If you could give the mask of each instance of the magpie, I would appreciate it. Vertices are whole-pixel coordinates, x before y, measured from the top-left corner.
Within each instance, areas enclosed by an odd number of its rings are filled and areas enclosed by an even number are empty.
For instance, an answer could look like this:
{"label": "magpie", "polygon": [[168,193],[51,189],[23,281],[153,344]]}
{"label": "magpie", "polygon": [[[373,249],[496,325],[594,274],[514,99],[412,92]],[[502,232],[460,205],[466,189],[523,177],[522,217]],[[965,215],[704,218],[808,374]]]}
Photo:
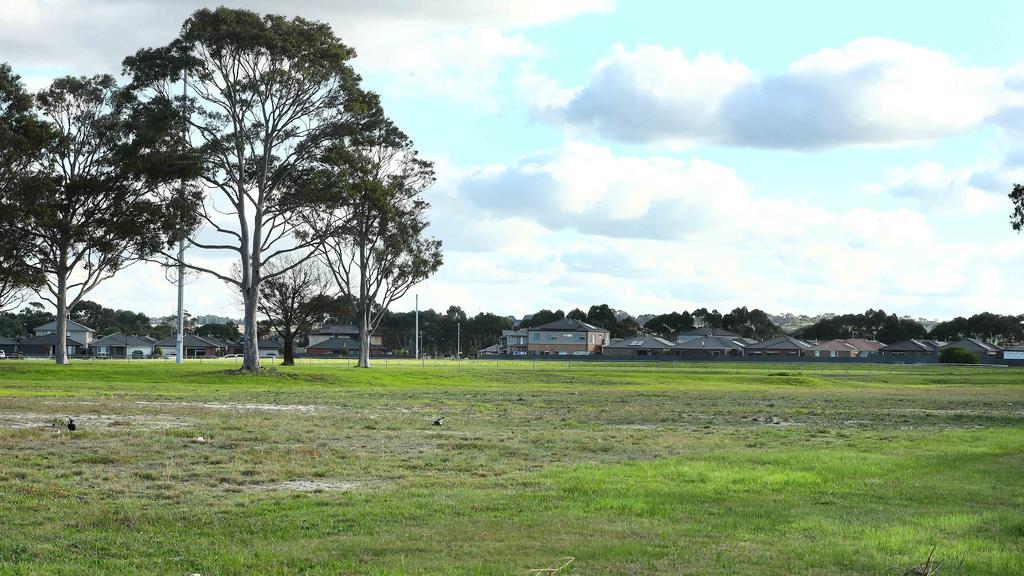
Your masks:
{"label": "magpie", "polygon": [[69,431],[75,431],[77,427],[73,419],[69,418],[68,421],[67,427]]}
{"label": "magpie", "polygon": [[442,425],[445,418],[444,415],[433,422],[433,426],[440,426]]}

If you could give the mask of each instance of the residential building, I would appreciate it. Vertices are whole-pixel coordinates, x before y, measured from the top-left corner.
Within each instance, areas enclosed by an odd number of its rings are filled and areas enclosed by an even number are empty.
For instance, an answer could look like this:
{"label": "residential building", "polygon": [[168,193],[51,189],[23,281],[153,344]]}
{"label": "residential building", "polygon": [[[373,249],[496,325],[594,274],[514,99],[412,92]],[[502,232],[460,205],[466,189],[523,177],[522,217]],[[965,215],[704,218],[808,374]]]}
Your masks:
{"label": "residential building", "polygon": [[725,336],[702,336],[704,337],[691,338],[675,343],[672,349],[675,354],[681,356],[744,356],[745,345],[741,338],[732,338]]}
{"label": "residential building", "polygon": [[1002,358],[1006,360],[1024,360],[1024,344],[1019,344],[1021,345],[1017,345],[1005,348],[1002,353]]}
{"label": "residential building", "polygon": [[503,330],[498,345],[501,354],[512,355],[526,355],[528,348],[528,331],[525,329],[517,330]]}
{"label": "residential building", "polygon": [[[211,358],[223,355],[226,351],[222,346],[217,343],[202,337],[191,334],[185,334],[183,340],[183,357],[188,358]],[[170,353],[176,353],[176,335],[172,335],[155,343],[155,346],[160,347],[162,355],[167,355]]]}
{"label": "residential building", "polygon": [[878,353],[884,356],[915,356],[919,357],[936,356],[941,348],[945,343],[940,341],[925,339],[909,339],[881,347]]}
{"label": "residential building", "polygon": [[[336,355],[345,356],[358,355],[360,351],[360,343],[358,338],[353,338],[349,336],[342,336],[319,341],[306,347],[306,355]],[[371,355],[374,355],[373,345],[371,343]]]}
{"label": "residential building", "polygon": [[125,335],[118,332],[104,337],[93,340],[89,346],[90,352],[95,355],[102,355],[120,358],[130,357],[135,358],[149,358],[153,356],[153,350],[157,340],[143,336]]}
{"label": "residential building", "polygon": [[[46,334],[38,335],[30,337],[22,341],[19,345],[19,350],[23,355],[32,357],[45,356],[54,356],[57,343],[57,335],[54,331]],[[71,356],[86,354],[89,348],[83,343],[71,337],[67,337],[66,342],[67,354]]]}
{"label": "residential building", "polygon": [[879,349],[884,345],[876,341],[864,339],[836,339],[816,344],[805,350],[804,355],[811,357],[847,358],[866,357],[873,354],[877,354]]}
{"label": "residential building", "polygon": [[540,326],[528,329],[528,344],[527,353],[533,355],[553,355],[596,354],[601,352],[602,348],[610,343],[610,332],[606,329],[573,319],[566,318]]}
{"label": "residential building", "polygon": [[[309,335],[307,348],[314,347],[319,344],[333,338],[343,338],[347,337],[359,341],[360,337],[360,330],[358,326],[352,324],[336,323],[332,323],[323,326]],[[383,346],[382,336],[375,331],[370,337],[370,345],[379,347]]]}
{"label": "residential building", "polygon": [[643,356],[668,355],[672,353],[673,343],[659,337],[651,335],[638,335],[636,336],[615,340],[604,346],[602,353],[607,356]]}
{"label": "residential building", "polygon": [[997,357],[1001,356],[1003,349],[998,345],[973,338],[966,338],[959,341],[947,344],[941,347],[943,349],[957,347],[965,349],[976,354],[980,357],[987,357],[985,356]]}
{"label": "residential building", "polygon": [[[66,332],[67,338],[72,339],[84,347],[88,347],[94,338],[95,330],[73,321],[69,319],[67,322],[67,328]],[[35,336],[45,336],[55,334],[57,326],[56,320],[37,327],[33,331]]]}
{"label": "residential building", "polygon": [[747,346],[744,351],[746,355],[757,356],[801,356],[807,349],[811,348],[812,345],[802,340],[786,335]]}
{"label": "residential building", "polygon": [[0,348],[8,358],[12,357],[16,355],[18,351],[18,341],[5,337],[0,336]]}
{"label": "residential building", "polygon": [[711,336],[730,338],[740,338],[740,335],[725,329],[706,326],[706,327],[695,328],[687,331],[681,332],[677,335],[676,342],[685,342],[689,340]]}

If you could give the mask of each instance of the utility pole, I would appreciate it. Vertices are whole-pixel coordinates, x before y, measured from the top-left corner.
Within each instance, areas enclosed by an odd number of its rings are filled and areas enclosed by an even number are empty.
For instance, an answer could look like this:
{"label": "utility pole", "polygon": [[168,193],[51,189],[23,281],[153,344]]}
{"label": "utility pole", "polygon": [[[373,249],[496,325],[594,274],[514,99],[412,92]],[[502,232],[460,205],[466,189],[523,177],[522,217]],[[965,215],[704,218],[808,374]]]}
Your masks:
{"label": "utility pole", "polygon": [[457,340],[456,359],[461,361],[461,322],[457,322]]}
{"label": "utility pole", "polygon": [[[177,324],[176,355],[175,360],[177,364],[183,364],[184,348],[183,330],[184,328],[184,291],[185,269],[184,265],[185,241],[183,237],[180,237],[178,246],[177,303]],[[187,88],[186,73],[182,72],[183,90],[183,105],[186,105],[187,111]],[[187,124],[183,127],[183,139],[188,139],[188,127]],[[181,193],[184,197],[185,180],[181,180]]]}
{"label": "utility pole", "polygon": [[420,354],[419,351],[419,318],[418,297],[418,293],[415,296],[415,327],[414,342],[415,352],[414,359],[419,359]]}

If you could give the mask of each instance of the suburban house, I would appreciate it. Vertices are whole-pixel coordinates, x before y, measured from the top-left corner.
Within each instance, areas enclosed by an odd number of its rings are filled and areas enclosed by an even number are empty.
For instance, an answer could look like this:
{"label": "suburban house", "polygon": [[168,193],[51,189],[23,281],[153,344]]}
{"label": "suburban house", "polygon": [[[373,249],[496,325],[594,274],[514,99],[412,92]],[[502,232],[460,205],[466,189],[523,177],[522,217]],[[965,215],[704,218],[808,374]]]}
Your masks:
{"label": "suburban house", "polygon": [[676,342],[685,342],[693,339],[711,336],[728,338],[732,339],[741,337],[740,335],[725,329],[710,327],[701,327],[682,332],[677,335]]}
{"label": "suburban house", "polygon": [[89,347],[91,353],[95,355],[102,355],[120,358],[149,358],[153,356],[153,350],[157,340],[143,336],[126,335],[119,333],[115,333],[92,341]]}
{"label": "suburban house", "polygon": [[946,343],[933,340],[921,339],[908,339],[892,344],[884,346],[879,349],[879,353],[884,356],[932,356],[937,355],[939,350]]}
{"label": "suburban house", "polygon": [[[95,330],[68,319],[66,333],[68,338],[88,348],[94,338]],[[35,336],[45,336],[55,334],[57,325],[55,321],[36,327],[33,331]]]}
{"label": "suburban house", "polygon": [[635,356],[668,355],[672,353],[673,343],[659,337],[651,335],[637,335],[637,336],[615,340],[611,342],[603,347],[603,354],[609,356]]}
{"label": "suburban house", "polygon": [[976,354],[980,357],[991,356],[999,357],[1003,350],[1000,346],[987,342],[973,338],[966,338],[959,341],[947,344],[941,347],[942,349],[958,347],[967,350]]}
{"label": "suburban house", "polygon": [[725,336],[704,336],[677,342],[672,349],[675,354],[681,356],[743,356],[745,345],[740,338],[732,338]]}
{"label": "suburban house", "polygon": [[[225,349],[217,343],[202,337],[191,334],[185,334],[183,340],[183,356],[186,358],[209,358],[216,357],[224,353]],[[161,353],[165,355],[176,352],[177,340],[176,335],[172,335],[154,344],[161,349]]]}
{"label": "suburban house", "polygon": [[744,350],[746,355],[763,356],[801,356],[807,349],[811,348],[811,344],[799,339],[789,336],[780,336],[769,340],[749,345]]}
{"label": "suburban house", "polygon": [[517,330],[503,330],[498,345],[500,350],[498,353],[510,355],[523,355],[527,354],[528,344],[528,331],[525,329]]}
{"label": "suburban house", "polygon": [[884,345],[876,341],[864,339],[834,339],[814,345],[804,351],[804,355],[811,357],[847,358],[866,357],[873,354],[877,354],[879,349]]}
{"label": "suburban house", "polygon": [[528,329],[528,342],[527,353],[533,355],[552,355],[593,354],[600,353],[602,348],[610,343],[610,332],[606,329],[599,327],[574,319],[565,318],[536,327]]}
{"label": "suburban house", "polygon": [[[323,326],[309,335],[307,349],[318,345],[333,338],[349,338],[358,342],[360,337],[360,330],[358,326],[352,324],[332,323]],[[370,336],[370,340],[371,350],[374,346],[379,347],[383,346],[382,336],[375,331]],[[358,351],[358,344],[356,348]]]}
{"label": "suburban house", "polygon": [[[222,348],[228,354],[244,354],[244,350],[245,342],[244,338],[236,342],[229,342],[208,336],[203,336],[204,339]],[[272,339],[263,338],[258,339],[257,346],[261,353],[266,352],[280,352],[283,347],[283,343]]]}
{"label": "suburban house", "polygon": [[12,357],[16,355],[18,350],[18,342],[12,339],[6,337],[0,336],[0,350],[2,350],[7,357]]}
{"label": "suburban house", "polygon": [[[360,343],[357,337],[353,338],[349,336],[341,336],[327,339],[311,344],[306,347],[306,355],[338,355],[345,356],[358,354],[360,350]],[[375,346],[371,343],[371,356],[380,351],[380,346]]]}
{"label": "suburban house", "polygon": [[[20,353],[26,356],[54,356],[57,343],[57,333],[51,332],[47,334],[32,336],[22,341],[19,346]],[[66,340],[67,353],[71,356],[86,354],[88,350],[87,345],[80,341],[69,336]]]}
{"label": "suburban house", "polygon": [[1017,345],[1005,348],[1002,353],[1002,358],[1008,360],[1024,360],[1024,344],[1019,344],[1021,345]]}

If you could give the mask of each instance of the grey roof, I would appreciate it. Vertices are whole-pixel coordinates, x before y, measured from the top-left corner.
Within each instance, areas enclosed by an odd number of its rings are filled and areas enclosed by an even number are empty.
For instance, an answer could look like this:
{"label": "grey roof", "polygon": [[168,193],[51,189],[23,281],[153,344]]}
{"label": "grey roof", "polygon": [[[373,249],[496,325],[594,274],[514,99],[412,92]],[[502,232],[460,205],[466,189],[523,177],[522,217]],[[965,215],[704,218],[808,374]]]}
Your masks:
{"label": "grey roof", "polygon": [[696,328],[679,333],[678,336],[721,336],[733,338],[741,336],[738,334],[722,328],[708,327],[702,327],[700,328]]}
{"label": "grey roof", "polygon": [[0,345],[4,345],[7,346],[12,345],[16,345],[18,342],[15,340],[2,336],[0,336]]}
{"label": "grey roof", "polygon": [[687,350],[742,350],[744,345],[731,338],[720,336],[704,336],[677,343],[673,347],[674,349]]}
{"label": "grey roof", "polygon": [[319,335],[350,334],[358,334],[360,330],[358,326],[352,324],[342,323],[331,323],[323,326],[314,332],[312,334]]}
{"label": "grey roof", "polygon": [[931,353],[936,351],[946,343],[933,340],[923,339],[908,339],[882,347],[878,350],[885,352],[892,351],[896,352],[909,351],[922,351]]}
{"label": "grey roof", "polygon": [[[95,332],[95,330],[78,323],[69,319],[67,319],[68,331],[82,331]],[[55,331],[57,326],[56,320],[33,328],[33,331],[44,330],[48,330]]]}
{"label": "grey roof", "polygon": [[667,349],[672,347],[673,343],[659,337],[651,335],[637,335],[637,336],[614,340],[609,344],[604,346],[604,348],[625,349]]}
{"label": "grey roof", "polygon": [[944,348],[960,347],[972,351],[987,352],[996,352],[1003,349],[997,345],[979,340],[974,338],[965,338],[965,339],[942,346]]}
{"label": "grey roof", "polygon": [[[57,345],[57,333],[52,333],[50,334],[37,336],[33,336],[22,341],[20,346]],[[84,347],[85,345],[75,339],[68,337],[66,340],[67,345],[71,345],[80,347]]]}
{"label": "grey roof", "polygon": [[313,345],[307,346],[306,350],[315,349],[338,350],[358,350],[360,347],[359,341],[349,337],[335,337]]}
{"label": "grey roof", "polygon": [[93,341],[89,344],[92,347],[102,346],[125,347],[127,338],[127,345],[130,347],[144,347],[153,346],[155,342],[152,338],[130,335],[126,336],[120,333],[115,333]]}
{"label": "grey roof", "polygon": [[608,330],[576,319],[563,318],[540,326],[529,328],[528,331],[547,331],[570,332],[608,332]]}
{"label": "grey roof", "polygon": [[765,341],[748,345],[745,349],[752,350],[803,350],[811,347],[811,344],[793,337],[784,335]]}
{"label": "grey roof", "polygon": [[744,347],[754,344],[758,343],[758,340],[751,338],[740,337],[736,338],[730,338],[730,339]]}
{"label": "grey roof", "polygon": [[[223,346],[202,337],[191,334],[185,334],[183,340],[183,346],[189,348],[218,348]],[[153,344],[162,348],[175,348],[177,344],[176,335],[172,335]]]}
{"label": "grey roof", "polygon": [[529,330],[525,329],[512,330],[502,329],[502,336],[527,336]]}

